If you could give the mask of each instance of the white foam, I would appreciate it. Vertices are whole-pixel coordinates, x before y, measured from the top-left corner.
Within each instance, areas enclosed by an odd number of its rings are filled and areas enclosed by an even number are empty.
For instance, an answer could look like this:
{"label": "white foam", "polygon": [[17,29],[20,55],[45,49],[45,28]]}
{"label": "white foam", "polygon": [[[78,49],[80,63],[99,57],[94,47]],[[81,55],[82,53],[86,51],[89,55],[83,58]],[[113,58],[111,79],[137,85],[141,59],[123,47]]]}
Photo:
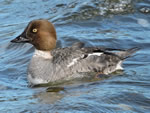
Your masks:
{"label": "white foam", "polygon": [[144,27],[149,27],[150,26],[150,22],[149,24],[148,20],[139,18],[138,20],[137,18],[137,23]]}

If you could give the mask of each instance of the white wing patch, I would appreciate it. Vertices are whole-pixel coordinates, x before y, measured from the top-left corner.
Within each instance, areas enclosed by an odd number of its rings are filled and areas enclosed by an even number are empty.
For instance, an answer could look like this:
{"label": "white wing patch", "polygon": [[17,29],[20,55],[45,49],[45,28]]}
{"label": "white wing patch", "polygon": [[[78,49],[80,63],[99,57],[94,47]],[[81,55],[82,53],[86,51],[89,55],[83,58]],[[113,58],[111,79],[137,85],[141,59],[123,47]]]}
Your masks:
{"label": "white wing patch", "polygon": [[[76,63],[78,62],[78,60],[84,57],[84,55],[81,57],[75,58],[71,61],[73,62],[70,62],[67,66],[67,67],[71,67],[72,66]],[[100,56],[104,53],[92,53],[87,55],[89,56],[87,57],[95,55],[96,56]]]}
{"label": "white wing patch", "polygon": [[66,66],[69,67],[70,67],[76,63],[77,63],[78,59],[81,59],[79,57],[74,59],[73,58],[72,62],[71,62]]}
{"label": "white wing patch", "polygon": [[90,53],[92,54],[88,54],[88,56],[94,56],[92,55],[99,56],[100,56],[104,53]]}

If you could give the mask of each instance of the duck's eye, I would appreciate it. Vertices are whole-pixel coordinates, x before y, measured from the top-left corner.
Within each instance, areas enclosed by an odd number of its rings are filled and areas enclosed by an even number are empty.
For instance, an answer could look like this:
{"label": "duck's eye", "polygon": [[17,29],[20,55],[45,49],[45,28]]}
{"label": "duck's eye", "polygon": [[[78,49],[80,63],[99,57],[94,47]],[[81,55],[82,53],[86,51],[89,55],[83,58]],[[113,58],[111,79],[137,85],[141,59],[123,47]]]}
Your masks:
{"label": "duck's eye", "polygon": [[35,27],[32,31],[34,33],[36,33],[38,31]]}

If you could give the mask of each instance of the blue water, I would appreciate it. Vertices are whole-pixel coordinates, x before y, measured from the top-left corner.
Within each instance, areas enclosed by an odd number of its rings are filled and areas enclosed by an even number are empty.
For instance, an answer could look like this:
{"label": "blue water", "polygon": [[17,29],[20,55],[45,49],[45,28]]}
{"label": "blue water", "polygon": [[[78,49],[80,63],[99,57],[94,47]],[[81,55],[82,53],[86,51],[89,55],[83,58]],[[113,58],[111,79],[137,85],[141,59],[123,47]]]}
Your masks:
{"label": "blue water", "polygon": [[[150,0],[91,0],[62,0],[64,1],[57,0],[53,1],[47,0],[7,0],[1,0],[0,3],[0,113],[36,113],[48,113],[74,112],[81,113],[109,113],[113,112],[118,113],[149,113],[150,111],[150,51],[149,53],[150,45]],[[40,18],[48,19],[55,25],[58,39],[57,46],[62,47],[70,46],[75,42],[79,41],[84,42],[86,46],[103,46],[115,48],[122,48],[124,49],[134,47],[140,47],[141,49],[132,57],[127,59],[123,64],[124,72],[120,74],[103,80],[95,81],[82,81],[62,86],[66,89],[58,92],[47,92],[46,87],[32,88],[28,87],[26,76],[27,72],[27,66],[35,49],[29,44],[13,44],[9,42],[20,34],[25,28],[29,21]]]}

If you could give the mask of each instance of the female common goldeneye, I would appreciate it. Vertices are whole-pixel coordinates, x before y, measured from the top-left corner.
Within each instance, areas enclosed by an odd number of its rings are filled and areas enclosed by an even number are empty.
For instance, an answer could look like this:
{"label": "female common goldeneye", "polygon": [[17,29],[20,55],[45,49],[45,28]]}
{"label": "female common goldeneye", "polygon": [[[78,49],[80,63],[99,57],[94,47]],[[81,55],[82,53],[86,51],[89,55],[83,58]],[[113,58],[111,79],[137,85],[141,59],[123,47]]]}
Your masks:
{"label": "female common goldeneye", "polygon": [[[98,47],[84,47],[84,43],[76,43],[71,46],[72,47],[60,48],[55,48],[56,46],[56,39],[57,41],[56,32],[54,26],[47,20],[42,19],[38,20],[34,20],[30,22],[21,35],[20,35],[10,42],[21,43],[28,43],[32,44],[35,48],[35,52],[30,62],[28,69],[28,78],[29,84],[34,85],[65,80],[69,80],[75,78],[87,76],[81,73],[91,72],[95,72],[105,74],[107,75],[117,70],[121,70],[123,69],[121,66],[122,62],[132,54],[136,52],[139,48],[133,48],[126,50],[115,49]],[[115,52],[111,51],[115,50]]]}

